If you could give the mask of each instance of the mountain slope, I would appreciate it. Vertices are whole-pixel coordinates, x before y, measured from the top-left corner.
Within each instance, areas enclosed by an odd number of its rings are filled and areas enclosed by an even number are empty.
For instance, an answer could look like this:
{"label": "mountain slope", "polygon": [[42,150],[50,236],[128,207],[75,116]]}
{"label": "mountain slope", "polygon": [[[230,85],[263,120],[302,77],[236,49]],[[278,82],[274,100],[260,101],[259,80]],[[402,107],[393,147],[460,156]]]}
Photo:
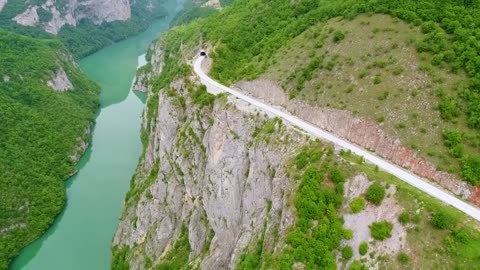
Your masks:
{"label": "mountain slope", "polygon": [[[413,170],[424,169],[439,179],[448,178],[451,189],[468,199],[474,188],[454,175],[440,171],[412,150],[402,145],[397,138],[391,139],[380,126],[348,109],[324,108],[308,100],[312,94],[296,87],[297,81],[309,81],[314,72],[338,71],[342,78],[344,71],[333,68],[348,65],[348,61],[328,69],[330,59],[316,61],[317,55],[310,52],[314,44],[327,34],[318,51],[334,54],[337,47],[355,42],[353,30],[347,31],[349,23],[359,23],[371,17],[373,21],[381,15],[393,23],[395,15],[407,21],[415,20],[417,25],[398,21],[398,31],[420,34],[423,16],[454,10],[457,17],[476,12],[476,6],[464,7],[453,1],[440,4],[435,1],[403,1],[412,4],[401,10],[391,1],[273,1],[240,0],[207,18],[167,32],[153,47],[148,68],[143,71],[143,88],[149,91],[142,133],[145,151],[125,200],[125,209],[113,242],[112,269],[383,269],[468,268],[479,263],[479,226],[477,222],[427,196],[347,151],[336,151],[333,146],[313,140],[297,129],[267,115],[228,95],[210,96],[193,74],[190,65],[201,49],[207,49],[212,61],[204,66],[216,78],[256,97],[283,107],[307,121],[335,132],[339,136],[368,147],[379,146],[378,150],[388,150],[388,158]],[[457,76],[469,86],[468,92],[475,93],[474,79],[462,73],[461,63]],[[416,47],[404,49],[416,56]],[[338,78],[329,73],[322,81]],[[428,57],[420,61],[433,61],[430,51]],[[296,75],[286,79],[285,71],[292,73]],[[292,90],[289,84],[281,84],[283,79],[295,86]],[[367,100],[363,106],[372,106],[372,100]],[[374,91],[373,101],[381,102]],[[355,52],[368,50],[359,46]],[[368,12],[383,14],[368,16]]]}
{"label": "mountain slope", "polygon": [[[359,118],[373,130],[383,130],[381,134],[369,133],[344,134],[355,138],[347,138],[391,159],[398,159],[397,164],[411,169],[446,186],[457,194],[462,194],[473,201],[478,201],[478,174],[476,170],[479,158],[478,129],[476,125],[479,92],[478,81],[479,68],[475,20],[480,9],[478,2],[443,1],[439,2],[425,0],[400,3],[389,1],[301,1],[294,3],[287,1],[237,1],[231,7],[189,27],[203,32],[203,38],[216,46],[211,55],[214,60],[211,75],[227,84],[241,80],[268,79],[282,87],[291,101],[308,105],[320,111],[328,107],[340,109],[337,114],[352,113],[346,120],[353,123]],[[391,148],[398,148],[398,139],[404,147],[395,151],[386,151],[381,142],[392,141]],[[470,185],[461,191],[457,188],[458,178],[462,178]],[[388,14],[388,16],[357,16],[362,13]],[[437,169],[453,176],[440,176]],[[352,31],[363,31],[361,37]]]}
{"label": "mountain slope", "polygon": [[21,0],[9,0],[0,11],[0,27],[15,32],[34,37],[45,38],[52,38],[56,35],[76,57],[83,57],[115,42],[136,34],[146,29],[153,20],[167,15],[169,7],[177,3],[172,0],[139,0],[135,1],[123,0],[78,1],[74,0],[64,1],[43,0],[32,2]]}
{"label": "mountain slope", "polygon": [[98,87],[82,73],[61,43],[51,40],[37,40],[0,30],[0,123],[0,192],[2,196],[0,203],[0,269],[6,269],[12,257],[18,253],[20,249],[35,239],[46,230],[63,207],[65,200],[65,191],[63,181],[75,171],[75,164],[86,147],[98,102]]}

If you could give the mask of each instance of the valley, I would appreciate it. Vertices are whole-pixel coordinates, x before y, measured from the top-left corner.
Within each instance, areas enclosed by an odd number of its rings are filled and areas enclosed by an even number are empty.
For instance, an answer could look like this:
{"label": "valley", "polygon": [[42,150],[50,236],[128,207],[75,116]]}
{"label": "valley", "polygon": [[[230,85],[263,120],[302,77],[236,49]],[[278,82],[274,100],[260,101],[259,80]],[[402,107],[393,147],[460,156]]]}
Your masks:
{"label": "valley", "polygon": [[0,103],[4,125],[0,127],[0,192],[8,196],[0,201],[0,268],[23,269],[436,269],[477,269],[480,264],[480,162],[479,133],[480,75],[479,1],[288,0],[195,0],[182,2],[157,0],[41,1],[0,0]]}

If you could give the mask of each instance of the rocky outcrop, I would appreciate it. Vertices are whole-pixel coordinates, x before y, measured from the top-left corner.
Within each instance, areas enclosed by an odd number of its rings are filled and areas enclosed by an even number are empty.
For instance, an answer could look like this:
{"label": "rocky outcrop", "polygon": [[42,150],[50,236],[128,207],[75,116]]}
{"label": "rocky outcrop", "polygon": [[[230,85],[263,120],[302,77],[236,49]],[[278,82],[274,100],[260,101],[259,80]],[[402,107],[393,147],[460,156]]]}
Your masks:
{"label": "rocky outcrop", "polygon": [[418,175],[434,181],[444,188],[461,197],[468,199],[472,196],[473,188],[454,175],[437,170],[436,166],[421,157],[414,151],[402,145],[399,139],[386,133],[376,124],[367,120],[357,117],[350,112],[336,109],[326,108],[318,108],[304,103],[296,99],[290,100],[283,90],[274,82],[266,80],[249,81],[243,81],[239,82],[235,85],[238,89],[273,105],[282,107],[300,118],[350,141],[374,152],[380,156],[387,159],[400,166],[408,169]]}
{"label": "rocky outcrop", "polygon": [[84,7],[80,9],[84,12],[79,12],[79,14],[75,16],[78,20],[85,18],[87,18],[95,24],[99,24],[103,22],[122,21],[129,19],[131,15],[131,12],[129,0],[84,0],[79,2],[78,7]]}
{"label": "rocky outcrop", "polygon": [[[364,194],[372,182],[364,174],[360,174],[353,177],[346,182],[344,188],[344,194],[345,200],[343,206],[343,211],[344,227],[353,230],[353,238],[342,240],[342,246],[358,247],[363,242],[369,243],[369,253],[381,254],[393,257],[401,251],[408,249],[407,240],[407,229],[398,221],[398,217],[404,210],[398,203],[396,197],[396,186],[390,184],[386,190],[387,196],[383,199],[380,206],[367,202],[365,209],[360,212],[355,214],[350,212],[350,202],[355,198]],[[377,241],[371,236],[369,226],[374,222],[378,222],[383,220],[390,222],[393,226],[391,237],[382,241]],[[346,261],[342,259],[341,252],[337,256],[337,261],[338,269],[346,269],[353,260],[362,260],[366,260],[366,265],[370,265],[368,269],[380,269],[378,261],[368,256],[362,256],[357,249],[353,249],[353,259]]]}
{"label": "rocky outcrop", "polygon": [[75,26],[77,22],[73,15],[74,10],[70,10],[66,14],[62,15],[55,5],[53,0],[48,0],[40,7],[52,15],[50,20],[42,25],[45,31],[53,34],[57,34],[64,25],[67,24]]}
{"label": "rocky outcrop", "polygon": [[[144,157],[139,167],[131,190],[126,201],[126,209],[113,241],[115,249],[129,248],[128,260],[130,269],[145,269],[145,260],[151,260],[155,266],[174,244],[180,233],[182,225],[188,227],[188,237],[191,248],[190,257],[192,268],[213,269],[233,268],[243,251],[262,234],[272,250],[279,246],[286,230],[294,221],[293,215],[287,205],[287,196],[292,193],[292,182],[285,171],[285,162],[309,139],[303,133],[277,123],[275,132],[265,137],[254,136],[262,127],[267,118],[249,105],[232,97],[218,97],[213,105],[202,107],[193,102],[189,88],[197,83],[180,79],[172,83],[158,94],[158,111],[150,123],[150,134]],[[274,237],[274,231],[280,235],[280,239]]]}
{"label": "rocky outcrop", "polygon": [[0,12],[1,12],[3,8],[6,4],[8,0],[0,0]]}
{"label": "rocky outcrop", "polygon": [[202,7],[212,7],[216,9],[220,9],[222,8],[221,4],[219,0],[209,0],[203,4]]}
{"label": "rocky outcrop", "polygon": [[75,149],[73,154],[70,157],[70,161],[71,159],[72,163],[77,163],[83,155],[87,149],[89,145],[89,141],[91,136],[91,125],[84,130],[82,136],[77,138],[77,145]]}
{"label": "rocky outcrop", "polygon": [[21,25],[28,26],[34,26],[38,25],[39,21],[39,17],[37,12],[38,6],[29,6],[23,13],[19,14],[13,18],[14,21]]}
{"label": "rocky outcrop", "polygon": [[164,54],[161,48],[159,42],[155,42],[149,47],[149,52],[156,52],[149,56],[148,63],[144,66],[138,69],[132,86],[133,90],[142,92],[146,92],[150,93],[152,90],[151,79],[155,74],[159,74],[162,72],[164,64],[163,59],[164,61]]}
{"label": "rocky outcrop", "polygon": [[61,92],[67,91],[73,89],[73,86],[64,70],[60,67],[56,72],[53,78],[47,82],[47,85],[51,88],[56,91]]}
{"label": "rocky outcrop", "polygon": [[[121,21],[128,20],[131,16],[131,9],[129,0],[72,0],[62,1],[48,0],[40,5],[29,5],[24,12],[14,17],[13,20],[19,24],[29,26],[36,26],[40,25],[46,31],[53,34],[57,34],[64,25],[67,24],[75,26],[81,19],[87,19],[95,24],[100,24],[104,22]],[[42,22],[37,11],[40,9],[49,14],[51,18],[47,22]],[[5,4],[6,0],[0,0],[0,7]]]}

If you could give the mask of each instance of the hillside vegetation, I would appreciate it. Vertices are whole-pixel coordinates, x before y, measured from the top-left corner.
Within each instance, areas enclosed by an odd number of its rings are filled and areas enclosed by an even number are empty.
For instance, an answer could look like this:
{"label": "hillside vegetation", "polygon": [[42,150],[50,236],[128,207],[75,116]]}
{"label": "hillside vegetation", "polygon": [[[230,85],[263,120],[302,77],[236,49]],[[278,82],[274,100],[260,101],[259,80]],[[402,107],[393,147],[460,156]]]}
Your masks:
{"label": "hillside vegetation", "polygon": [[[63,207],[65,200],[64,180],[75,171],[75,165],[70,156],[77,152],[77,145],[83,140],[88,140],[89,135],[84,132],[93,123],[98,102],[98,87],[83,75],[79,69],[69,59],[70,57],[61,43],[50,40],[37,40],[0,30],[0,187],[0,269],[6,269],[12,257],[18,253],[20,249],[41,235],[53,221]],[[66,92],[57,92],[47,86],[47,81],[52,79],[59,67],[63,68],[75,88]]]}
{"label": "hillside vegetation", "polygon": [[[479,138],[477,130],[468,128],[467,117],[459,112],[459,103],[450,97],[458,96],[468,85],[468,79],[464,71],[452,72],[448,65],[439,66],[431,64],[432,54],[416,52],[418,44],[427,37],[419,28],[387,15],[360,15],[351,20],[336,18],[313,26],[289,42],[273,56],[273,65],[269,67],[263,77],[279,82],[292,98],[296,96],[313,105],[348,110],[379,124],[390,134],[398,136],[404,144],[415,150],[436,164],[439,169],[459,173],[459,156],[478,154]],[[465,143],[453,150],[448,145],[458,142],[447,143],[448,136],[456,136],[452,132],[459,133]],[[446,115],[446,110],[454,110],[455,117]],[[342,40],[335,40],[335,36],[341,34]]]}
{"label": "hillside vegetation", "polygon": [[[165,6],[171,3],[169,0],[137,0],[131,6],[131,18],[126,21],[122,21],[104,22],[100,24],[95,24],[88,18],[81,19],[75,27],[68,24],[63,26],[58,34],[58,37],[76,58],[81,58],[91,54],[113,43],[134,35],[146,30],[153,20],[166,16],[168,13]],[[54,35],[45,32],[40,26],[36,27],[21,26],[11,19],[26,10],[31,4],[41,5],[47,1],[43,0],[30,1],[18,0],[9,0],[0,13],[0,27],[9,31],[25,35],[36,38],[46,38],[55,39]],[[43,9],[38,8],[40,24],[47,23],[53,15]],[[66,6],[67,2],[57,1],[55,4],[61,12],[66,12]]]}
{"label": "hillside vegetation", "polygon": [[478,130],[480,126],[480,40],[479,32],[480,2],[451,0],[443,1],[426,0],[386,1],[375,0],[319,1],[311,0],[285,1],[238,0],[224,10],[177,30],[176,34],[193,35],[200,32],[203,38],[216,46],[210,56],[214,59],[211,73],[213,77],[227,84],[244,79],[252,80],[264,76],[277,79],[290,94],[316,104],[350,110],[384,125],[387,131],[400,137],[405,145],[417,150],[424,156],[436,163],[438,168],[461,175],[468,182],[477,186],[480,182],[480,163]]}

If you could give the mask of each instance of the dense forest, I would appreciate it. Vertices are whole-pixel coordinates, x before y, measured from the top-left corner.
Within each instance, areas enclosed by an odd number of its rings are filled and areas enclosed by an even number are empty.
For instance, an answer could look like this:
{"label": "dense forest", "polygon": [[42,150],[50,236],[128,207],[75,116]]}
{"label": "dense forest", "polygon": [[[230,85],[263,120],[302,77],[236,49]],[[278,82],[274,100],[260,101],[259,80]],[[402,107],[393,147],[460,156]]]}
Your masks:
{"label": "dense forest", "polygon": [[[71,60],[64,46],[59,41],[34,39],[0,30],[0,186],[0,269],[6,269],[10,261],[23,247],[41,235],[53,221],[56,215],[62,210],[65,200],[64,180],[75,171],[75,165],[70,156],[76,153],[80,140],[89,140],[89,134],[84,133],[94,120],[96,109],[98,105],[98,86],[84,76]],[[58,68],[63,68],[75,88],[66,92],[56,92],[47,85],[47,81],[51,80]]]}

